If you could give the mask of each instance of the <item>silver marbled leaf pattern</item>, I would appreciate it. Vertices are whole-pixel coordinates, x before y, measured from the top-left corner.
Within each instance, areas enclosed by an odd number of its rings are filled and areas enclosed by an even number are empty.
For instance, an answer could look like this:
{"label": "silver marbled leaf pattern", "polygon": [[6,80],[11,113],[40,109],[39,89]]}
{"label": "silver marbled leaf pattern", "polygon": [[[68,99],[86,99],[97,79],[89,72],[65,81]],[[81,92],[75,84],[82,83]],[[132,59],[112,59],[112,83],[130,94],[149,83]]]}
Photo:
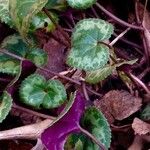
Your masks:
{"label": "silver marbled leaf pattern", "polygon": [[103,41],[105,41],[104,42],[110,38],[112,33],[113,33],[113,26],[109,23],[103,20],[99,19],[90,18],[88,19],[81,20],[79,23],[78,22],[74,30],[72,37],[72,47],[67,59],[67,64],[73,67],[85,70],[85,71],[89,71],[96,70],[105,66],[107,63],[109,59],[109,47],[104,44],[99,43]]}

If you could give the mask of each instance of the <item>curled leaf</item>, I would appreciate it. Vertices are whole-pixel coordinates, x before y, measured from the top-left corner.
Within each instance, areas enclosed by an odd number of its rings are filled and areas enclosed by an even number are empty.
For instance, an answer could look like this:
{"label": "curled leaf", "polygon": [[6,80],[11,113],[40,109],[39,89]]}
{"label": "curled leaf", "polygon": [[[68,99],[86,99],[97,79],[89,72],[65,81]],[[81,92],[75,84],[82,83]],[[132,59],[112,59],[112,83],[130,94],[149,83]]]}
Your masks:
{"label": "curled leaf", "polygon": [[26,39],[28,31],[29,31],[30,24],[32,19],[37,13],[41,11],[44,6],[45,6],[48,1],[49,0],[26,0],[22,1],[18,0],[9,0],[9,9],[11,18],[15,26],[20,33],[21,36],[25,39]]}
{"label": "curled leaf", "polygon": [[[49,32],[54,30],[56,26],[54,24],[47,16],[47,15],[41,12],[40,12],[34,16],[31,22],[29,30],[31,33],[37,31],[35,30],[42,28],[40,29],[45,29],[46,32]],[[56,24],[58,21],[58,16],[56,14],[52,13],[51,12],[51,16],[55,19]]]}
{"label": "curled leaf", "polygon": [[137,60],[136,58],[135,60],[129,61],[123,61],[123,62],[112,65],[107,65],[104,67],[94,71],[90,71],[86,72],[86,76],[85,78],[86,82],[87,82],[91,84],[95,84],[103,80],[108,77],[108,76],[112,74],[112,72],[116,70],[116,68],[117,68],[123,65],[130,65],[134,64]]}
{"label": "curled leaf", "polygon": [[110,123],[114,122],[114,119],[121,120],[122,120],[128,117],[134,113],[139,110],[142,104],[140,103],[142,102],[141,98],[139,98],[132,96],[129,92],[122,90],[121,91],[117,90],[113,90],[105,94],[105,96],[100,100],[95,101],[95,106],[104,113],[105,117],[107,118]]}
{"label": "curled leaf", "polygon": [[90,7],[94,4],[95,4],[97,0],[67,0],[67,1],[70,7],[71,6],[72,8],[81,9],[86,9]]}
{"label": "curled leaf", "polygon": [[11,96],[8,92],[4,91],[2,96],[0,98],[0,123],[5,119],[11,109],[12,104],[12,100]]}
{"label": "curled leaf", "polygon": [[99,19],[85,19],[83,20],[82,20],[78,23],[77,24],[74,30],[72,37],[72,46],[71,50],[67,59],[67,64],[74,67],[88,71],[91,71],[99,69],[104,67],[108,61],[109,57],[109,48],[105,45],[99,42],[103,41],[108,40],[113,32],[113,26],[107,22],[103,20]]}
{"label": "curled leaf", "polygon": [[42,107],[47,109],[54,108],[58,107],[59,106],[64,103],[67,98],[65,89],[61,82],[57,80],[50,80],[46,81],[44,77],[40,75],[36,74],[33,74],[29,76],[22,82],[20,89],[20,93],[21,101],[24,103],[37,109],[39,109]]}

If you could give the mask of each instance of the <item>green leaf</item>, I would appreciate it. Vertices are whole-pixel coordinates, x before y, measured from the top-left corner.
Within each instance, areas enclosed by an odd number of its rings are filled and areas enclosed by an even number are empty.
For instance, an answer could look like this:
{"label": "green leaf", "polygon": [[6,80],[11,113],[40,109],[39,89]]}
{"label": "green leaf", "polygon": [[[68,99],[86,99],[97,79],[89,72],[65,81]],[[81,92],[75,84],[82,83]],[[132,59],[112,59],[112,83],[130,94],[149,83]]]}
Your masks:
{"label": "green leaf", "polygon": [[150,104],[146,105],[146,106],[142,112],[141,113],[141,119],[145,120],[146,121],[150,121]]}
{"label": "green leaf", "polygon": [[48,9],[52,9],[56,10],[61,11],[65,10],[67,8],[66,1],[67,0],[48,0],[48,2],[45,7]]}
{"label": "green leaf", "polygon": [[89,72],[86,73],[86,76],[85,81],[91,84],[95,84],[103,80],[109,76],[110,74],[111,76],[111,74],[115,69],[115,67],[113,66],[107,66],[103,68],[95,71]]}
{"label": "green leaf", "polygon": [[6,92],[5,90],[3,94],[0,98],[0,123],[4,120],[9,113],[9,112],[11,109],[12,104],[12,100],[11,95]]}
{"label": "green leaf", "polygon": [[9,13],[9,0],[0,0],[0,21],[5,23],[9,25],[12,25],[12,23]]}
{"label": "green leaf", "polygon": [[93,71],[86,72],[86,74],[85,81],[91,84],[95,84],[105,79],[115,71],[117,67],[119,67],[123,65],[130,65],[134,64],[137,60],[137,59],[129,61],[124,61],[117,64],[115,64],[111,66],[112,65],[107,65],[103,68]]}
{"label": "green leaf", "polygon": [[[2,41],[1,47],[2,49],[6,49],[10,52],[17,55],[30,60],[38,66],[43,66],[47,61],[47,54],[41,49],[34,47],[30,47],[25,43],[23,41],[19,35],[11,35],[4,39],[3,43]],[[0,72],[5,73],[11,74],[14,75],[18,73],[20,69],[20,62],[18,60],[14,59],[11,57],[4,54],[0,54]]]}
{"label": "green leaf", "polygon": [[47,60],[47,55],[42,49],[33,47],[33,49],[32,47],[28,53],[27,53],[25,58],[29,59],[30,60],[38,66],[42,66],[46,64]]}
{"label": "green leaf", "polygon": [[32,20],[32,19],[37,13],[41,11],[44,6],[45,6],[48,1],[49,0],[22,0],[24,1],[20,0],[8,0],[10,1],[9,6],[10,15],[14,24],[22,37],[25,39],[26,39],[28,31],[29,31],[30,24]]}
{"label": "green leaf", "polygon": [[90,7],[94,4],[95,4],[97,0],[67,0],[67,1],[70,7],[71,6],[72,8],[81,9],[86,9]]}
{"label": "green leaf", "polygon": [[21,101],[24,103],[37,109],[39,109],[42,107],[47,109],[54,108],[58,107],[59,106],[64,103],[67,98],[65,89],[61,82],[57,80],[50,80],[46,81],[44,77],[40,75],[36,74],[33,74],[29,76],[22,82],[19,93],[20,93]]}
{"label": "green leaf", "polygon": [[105,66],[109,59],[109,50],[108,46],[105,45],[100,43],[102,41],[108,40],[113,32],[113,26],[103,20],[99,19],[86,19],[82,20],[78,23],[77,24],[74,30],[72,37],[72,47],[69,55],[67,60],[67,64],[74,67],[88,71],[95,70],[102,68]]}
{"label": "green leaf", "polygon": [[[82,124],[84,128],[85,128],[90,132],[99,140],[104,144],[106,148],[109,148],[110,147],[111,139],[111,131],[108,123],[106,119],[103,114],[94,107],[91,107],[86,110],[84,115],[82,119]],[[84,144],[86,150],[99,150],[99,146],[95,144],[90,140],[86,140],[85,146]]]}
{"label": "green leaf", "polygon": [[[46,30],[46,32],[50,32],[54,30],[56,27],[52,21],[47,17],[47,15],[41,12],[40,12],[34,16],[31,22],[30,28],[29,31],[30,32],[32,33],[36,31],[36,30],[41,28]],[[54,20],[55,18],[55,22],[58,23],[58,16],[54,13],[51,12],[51,16],[52,16]]]}

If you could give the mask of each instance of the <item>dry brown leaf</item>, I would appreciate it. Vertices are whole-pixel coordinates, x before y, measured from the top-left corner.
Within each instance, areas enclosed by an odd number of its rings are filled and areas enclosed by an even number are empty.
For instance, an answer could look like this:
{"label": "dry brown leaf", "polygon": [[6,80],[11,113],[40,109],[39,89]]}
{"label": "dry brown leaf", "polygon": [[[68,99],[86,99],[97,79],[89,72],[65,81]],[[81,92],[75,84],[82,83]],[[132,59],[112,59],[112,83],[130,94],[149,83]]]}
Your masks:
{"label": "dry brown leaf", "polygon": [[141,135],[145,135],[149,133],[150,133],[150,124],[147,123],[137,118],[135,118],[132,124],[132,127],[135,133],[136,134]]}
{"label": "dry brown leaf", "polygon": [[[47,52],[48,56],[48,61],[47,63],[43,68],[53,71],[58,73],[64,71],[65,69],[65,57],[66,57],[64,52],[66,47],[66,46],[63,45],[59,42],[52,38],[50,38],[48,42],[45,44],[44,45],[43,49]],[[46,72],[39,69],[38,68],[37,73],[38,73],[45,76],[46,79],[48,79],[54,76]],[[60,35],[59,39],[60,37],[61,39],[61,35],[58,33],[60,32],[55,31],[56,36],[59,36],[56,34],[59,34]]]}
{"label": "dry brown leaf", "polygon": [[139,98],[132,96],[129,92],[122,90],[121,91],[117,90],[112,90],[104,95],[104,97],[100,100],[98,100],[94,102],[95,106],[103,112],[107,119],[108,119],[109,123],[113,123],[115,119],[118,120],[122,120],[128,117],[137,111],[138,111],[142,104],[140,103],[142,102],[141,98]]}

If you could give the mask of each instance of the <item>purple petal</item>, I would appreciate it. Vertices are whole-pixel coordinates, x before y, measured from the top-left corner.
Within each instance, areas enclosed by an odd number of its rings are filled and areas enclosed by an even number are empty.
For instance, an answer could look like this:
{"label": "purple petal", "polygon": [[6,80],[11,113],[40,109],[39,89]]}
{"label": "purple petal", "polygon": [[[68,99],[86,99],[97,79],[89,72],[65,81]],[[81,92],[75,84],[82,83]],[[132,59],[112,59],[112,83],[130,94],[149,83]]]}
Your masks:
{"label": "purple petal", "polygon": [[74,132],[78,132],[80,131],[78,127],[79,126],[79,122],[84,110],[85,110],[85,100],[81,93],[77,92],[77,93],[76,97],[72,106],[66,115],[57,122],[47,129],[45,130],[41,136],[41,139],[45,145],[48,150],[63,150],[66,139],[68,135]]}

